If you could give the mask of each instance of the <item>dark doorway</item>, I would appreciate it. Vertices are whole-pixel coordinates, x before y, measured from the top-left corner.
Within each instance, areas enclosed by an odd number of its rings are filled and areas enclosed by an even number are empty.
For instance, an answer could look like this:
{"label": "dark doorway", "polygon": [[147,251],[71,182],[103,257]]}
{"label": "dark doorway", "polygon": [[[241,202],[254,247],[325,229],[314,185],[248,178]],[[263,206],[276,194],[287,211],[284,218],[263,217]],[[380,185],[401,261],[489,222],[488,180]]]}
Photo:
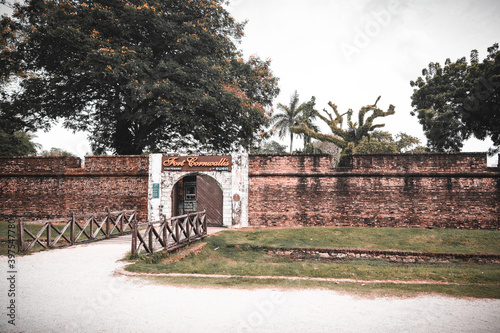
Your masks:
{"label": "dark doorway", "polygon": [[209,176],[199,174],[187,176],[177,182],[172,191],[172,216],[182,215],[191,212],[201,211],[205,208],[207,212],[207,226],[223,226],[223,193],[217,182]]}

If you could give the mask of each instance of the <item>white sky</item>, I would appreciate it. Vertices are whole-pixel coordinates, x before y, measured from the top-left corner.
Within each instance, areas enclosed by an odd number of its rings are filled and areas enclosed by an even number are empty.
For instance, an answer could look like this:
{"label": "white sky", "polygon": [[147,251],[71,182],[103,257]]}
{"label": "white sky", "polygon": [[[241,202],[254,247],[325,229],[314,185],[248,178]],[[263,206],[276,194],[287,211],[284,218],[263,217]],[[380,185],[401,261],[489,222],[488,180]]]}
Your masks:
{"label": "white sky", "polygon": [[[396,106],[396,114],[383,118],[380,122],[387,124],[384,129],[394,134],[402,131],[419,138],[425,145],[425,137],[416,117],[410,117],[412,89],[409,82],[416,79],[430,62],[444,63],[447,57],[453,61],[464,56],[468,58],[472,49],[478,49],[481,61],[486,55],[486,49],[496,42],[500,42],[500,0],[413,0],[407,1],[383,0],[233,0],[228,9],[237,21],[248,20],[243,41],[240,46],[246,57],[255,54],[263,59],[272,58],[271,68],[275,76],[280,78],[279,85],[282,91],[274,103],[289,104],[290,96],[296,89],[304,102],[315,96],[318,109],[330,109],[327,104],[329,100],[338,105],[339,111],[344,112],[351,108],[357,112],[363,105],[372,104],[380,94],[379,106],[385,111],[391,103]],[[62,148],[82,156],[91,151],[83,133],[73,134],[57,128],[48,133],[37,133],[39,142],[47,149],[54,147]],[[492,143],[470,140],[462,151],[486,151]]]}

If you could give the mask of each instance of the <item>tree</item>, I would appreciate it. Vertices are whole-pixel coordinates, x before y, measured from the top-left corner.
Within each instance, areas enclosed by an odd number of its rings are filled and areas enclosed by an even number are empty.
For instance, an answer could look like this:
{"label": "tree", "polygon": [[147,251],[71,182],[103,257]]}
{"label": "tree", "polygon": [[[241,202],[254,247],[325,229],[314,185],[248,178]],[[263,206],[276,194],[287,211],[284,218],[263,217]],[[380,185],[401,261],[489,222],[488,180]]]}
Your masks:
{"label": "tree", "polygon": [[274,154],[282,154],[286,152],[286,146],[282,145],[279,143],[273,140],[264,142],[260,147],[259,147],[252,150],[253,153]]}
{"label": "tree", "polygon": [[1,51],[2,57],[12,61],[21,58],[21,65],[27,76],[21,80],[20,89],[1,100],[26,122],[26,126],[48,128],[55,120],[62,119],[68,129],[89,131],[93,152],[109,150],[118,154],[139,154],[145,150],[154,151],[184,148],[189,149],[227,151],[241,147],[248,148],[256,141],[270,116],[269,111],[273,99],[278,93],[277,80],[269,69],[270,62],[254,57],[244,60],[236,46],[243,36],[244,23],[237,23],[223,7],[223,0],[138,0],[134,1],[106,0],[78,1],[30,0],[24,5],[17,5],[13,18],[4,17],[2,23],[12,23],[18,34],[9,38],[9,42],[15,45],[16,53]]}
{"label": "tree", "polygon": [[305,122],[312,127],[311,120],[314,114],[313,111],[315,103],[315,98],[311,97],[311,101],[299,104],[299,96],[296,90],[291,97],[289,107],[280,103],[278,104],[277,109],[284,111],[281,113],[277,113],[272,116],[270,121],[278,132],[279,137],[282,138],[288,134],[290,134],[290,153],[292,153],[294,132],[292,132],[291,128]]}
{"label": "tree", "polygon": [[40,146],[32,141],[33,135],[20,131],[15,131],[12,133],[7,132],[0,128],[0,156],[32,156],[36,154],[37,150]]}
{"label": "tree", "polygon": [[[0,105],[0,156],[22,156],[35,155],[40,146],[32,141],[34,136],[28,133],[24,123],[16,114],[11,111],[6,103],[2,102]],[[11,41],[17,37],[16,26],[14,22],[4,19],[0,21],[0,60],[0,85],[3,89],[0,89],[0,100],[3,101],[8,98],[8,91],[15,77],[23,75],[22,68],[16,47]],[[0,1],[0,5],[5,5],[5,1]]]}
{"label": "tree", "polygon": [[390,132],[380,131],[377,130],[362,138],[358,145],[353,150],[354,153],[403,153],[424,152],[425,148],[421,146],[417,146],[421,141],[417,138],[404,133],[398,133],[395,140]]}
{"label": "tree", "polygon": [[51,147],[48,151],[46,150],[42,151],[39,155],[40,156],[62,156],[73,157],[77,157],[77,156],[71,153],[60,148]]}
{"label": "tree", "polygon": [[490,149],[490,153],[498,152],[500,148],[500,55],[498,43],[487,49],[489,55],[480,63],[477,50],[471,52],[469,64],[464,56],[453,63],[447,58],[444,68],[438,63],[430,63],[428,68],[422,70],[422,76],[409,83],[415,88],[412,96],[413,116],[417,116],[428,140],[428,147],[434,151],[460,151],[463,146],[463,142],[473,136],[481,140],[490,137],[495,147]]}
{"label": "tree", "polygon": [[[292,127],[292,132],[306,134],[320,141],[325,141],[333,143],[342,149],[341,158],[354,152],[354,148],[359,144],[364,137],[366,137],[377,128],[385,127],[385,124],[373,124],[374,120],[380,117],[384,117],[395,113],[393,105],[390,105],[387,111],[383,111],[376,106],[380,98],[380,95],[374,104],[362,107],[358,113],[358,122],[352,122],[353,110],[351,109],[342,114],[339,113],[336,105],[331,102],[328,105],[334,110],[335,117],[325,109],[323,111],[328,116],[325,116],[316,110],[313,112],[330,127],[332,134],[323,134],[310,128],[305,123]],[[344,116],[347,116],[347,129],[342,128]],[[365,121],[365,117],[370,111],[372,113]]]}

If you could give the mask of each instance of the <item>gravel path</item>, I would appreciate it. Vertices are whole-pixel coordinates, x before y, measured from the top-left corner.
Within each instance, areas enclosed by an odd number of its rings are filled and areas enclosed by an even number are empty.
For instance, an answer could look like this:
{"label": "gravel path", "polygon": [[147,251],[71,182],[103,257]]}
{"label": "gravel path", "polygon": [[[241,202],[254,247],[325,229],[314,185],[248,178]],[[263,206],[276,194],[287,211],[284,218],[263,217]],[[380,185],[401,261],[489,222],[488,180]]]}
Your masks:
{"label": "gravel path", "polygon": [[302,290],[284,291],[268,289],[247,290],[233,289],[198,289],[156,285],[137,278],[113,274],[125,264],[117,261],[129,250],[130,235],[92,244],[42,252],[27,256],[16,258],[15,304],[16,308],[15,326],[8,323],[7,308],[10,298],[5,297],[9,289],[7,257],[0,257],[3,273],[1,288],[0,332],[196,332],[418,332],[500,332],[500,300],[470,300],[431,296],[405,299],[391,298],[368,299],[321,290]]}

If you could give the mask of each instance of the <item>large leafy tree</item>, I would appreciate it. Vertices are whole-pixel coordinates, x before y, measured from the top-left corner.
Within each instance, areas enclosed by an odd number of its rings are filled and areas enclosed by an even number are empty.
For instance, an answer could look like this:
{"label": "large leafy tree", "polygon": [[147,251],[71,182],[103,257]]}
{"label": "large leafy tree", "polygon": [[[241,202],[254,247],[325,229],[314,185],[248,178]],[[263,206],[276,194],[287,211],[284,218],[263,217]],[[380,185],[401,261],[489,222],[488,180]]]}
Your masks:
{"label": "large leafy tree", "polygon": [[[27,132],[23,121],[14,113],[10,112],[7,103],[0,103],[0,156],[18,156],[35,155],[40,145],[33,142],[34,135]],[[21,63],[15,46],[12,42],[16,37],[16,24],[9,20],[0,20],[0,50],[4,50],[0,54],[0,84],[2,88],[0,91],[0,100],[5,100],[8,96],[8,90],[14,83],[15,78],[23,75]],[[0,1],[0,6],[4,5],[5,1]]]}
{"label": "large leafy tree", "polygon": [[[313,111],[315,103],[315,99],[313,96],[310,101],[302,103],[299,102],[299,95],[297,91],[295,91],[290,98],[290,104],[286,105],[279,103],[277,109],[281,111],[273,115],[270,121],[274,126],[280,138],[282,138],[289,134],[290,136],[290,153],[292,153],[294,132],[291,131],[292,127],[297,126],[303,122],[313,127],[312,121],[314,118],[314,113]],[[304,139],[306,143],[310,137],[306,135]]]}
{"label": "large leafy tree", "polygon": [[[394,106],[391,104],[386,112],[376,106],[380,98],[379,96],[374,104],[362,107],[358,113],[358,122],[352,122],[353,110],[350,109],[342,115],[338,110],[336,105],[331,102],[328,105],[332,108],[334,115],[325,109],[323,111],[326,116],[315,109],[314,113],[327,124],[333,134],[323,134],[309,127],[304,122],[297,126],[292,127],[292,132],[305,134],[320,141],[324,141],[333,143],[342,149],[341,158],[354,152],[355,147],[358,146],[363,139],[371,134],[374,130],[386,126],[383,124],[374,124],[375,120],[380,117],[385,117],[395,113]],[[343,128],[343,123],[346,116],[347,128]]]}
{"label": "large leafy tree", "polygon": [[500,145],[500,53],[498,44],[494,44],[488,51],[487,57],[480,63],[477,50],[471,52],[470,62],[464,57],[452,62],[448,58],[443,68],[439,63],[430,63],[428,68],[423,69],[422,76],[409,83],[415,88],[412,97],[413,110],[411,114],[418,117],[420,123],[428,140],[428,147],[434,151],[460,151],[463,146],[463,142],[473,136],[479,139],[491,138],[495,147],[490,149],[491,153],[498,152]]}
{"label": "large leafy tree", "polygon": [[17,5],[12,19],[4,16],[2,24],[10,24],[16,33],[10,40],[15,49],[2,51],[2,59],[14,63],[20,59],[25,78],[21,79],[20,88],[2,100],[11,113],[20,115],[26,126],[47,127],[60,118],[68,129],[89,131],[94,152],[110,150],[118,154],[138,154],[146,150],[153,151],[184,148],[189,149],[227,151],[240,147],[248,148],[257,139],[269,116],[269,109],[278,91],[277,80],[269,70],[270,62],[254,57],[244,60],[236,46],[243,35],[244,24],[235,22],[226,10],[222,0],[90,0],[86,1],[28,0],[25,5]]}

